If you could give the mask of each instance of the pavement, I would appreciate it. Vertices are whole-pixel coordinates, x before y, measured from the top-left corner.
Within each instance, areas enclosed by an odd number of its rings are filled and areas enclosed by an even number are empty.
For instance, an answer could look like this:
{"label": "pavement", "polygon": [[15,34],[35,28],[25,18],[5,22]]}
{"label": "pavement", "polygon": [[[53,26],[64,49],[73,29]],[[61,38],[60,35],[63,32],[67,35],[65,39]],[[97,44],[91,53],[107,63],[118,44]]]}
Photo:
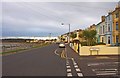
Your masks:
{"label": "pavement", "polygon": [[58,44],[51,44],[51,45],[40,48],[35,49],[24,52],[13,54],[5,56],[2,56],[2,73],[3,77],[6,76],[30,76],[37,77],[41,78],[42,76],[47,77],[51,76],[54,77],[58,76],[65,77],[95,77],[93,78],[102,77],[106,77],[111,78],[115,77],[118,78],[119,74],[119,67],[120,61],[119,63],[117,54],[116,56],[80,56],[72,49],[67,45],[66,44],[66,48],[60,48],[59,49]]}

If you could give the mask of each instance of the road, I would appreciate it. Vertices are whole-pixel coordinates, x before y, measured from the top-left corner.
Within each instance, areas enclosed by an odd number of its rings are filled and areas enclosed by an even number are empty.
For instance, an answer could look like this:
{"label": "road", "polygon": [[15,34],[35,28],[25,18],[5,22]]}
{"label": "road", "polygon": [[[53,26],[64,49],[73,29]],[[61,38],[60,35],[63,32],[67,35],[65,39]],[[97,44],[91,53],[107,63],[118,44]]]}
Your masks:
{"label": "road", "polygon": [[60,48],[59,49],[58,44],[51,44],[51,45],[40,48],[35,49],[19,53],[8,55],[2,57],[2,71],[3,71],[2,75],[5,76],[62,76],[67,77],[78,76],[80,77],[95,76],[95,78],[101,76],[105,76],[110,78],[111,77],[118,77],[118,64],[119,66],[118,57],[116,56],[80,56],[73,50],[72,50],[67,44],[65,50],[64,48]]}

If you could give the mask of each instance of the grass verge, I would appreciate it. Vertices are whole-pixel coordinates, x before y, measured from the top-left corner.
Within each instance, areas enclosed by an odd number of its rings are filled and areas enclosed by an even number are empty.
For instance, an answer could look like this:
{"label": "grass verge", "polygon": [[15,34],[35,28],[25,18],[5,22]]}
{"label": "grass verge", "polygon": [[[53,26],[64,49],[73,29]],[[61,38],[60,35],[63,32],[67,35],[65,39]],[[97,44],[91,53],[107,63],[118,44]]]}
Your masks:
{"label": "grass verge", "polygon": [[36,48],[38,48],[50,45],[52,43],[45,43],[45,44],[34,46],[30,48],[22,49],[17,49],[9,51],[4,52],[0,52],[0,55],[3,55],[12,53],[16,53],[22,51],[31,49]]}

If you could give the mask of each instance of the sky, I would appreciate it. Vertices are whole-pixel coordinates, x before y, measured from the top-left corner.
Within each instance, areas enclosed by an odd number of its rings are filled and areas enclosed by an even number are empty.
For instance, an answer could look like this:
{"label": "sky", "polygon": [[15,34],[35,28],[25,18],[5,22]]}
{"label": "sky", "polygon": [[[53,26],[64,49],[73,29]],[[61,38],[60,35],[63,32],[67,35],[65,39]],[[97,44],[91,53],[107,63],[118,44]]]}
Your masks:
{"label": "sky", "polygon": [[[70,24],[70,28],[72,32],[73,31],[77,29],[84,29],[90,26],[90,25],[99,23],[102,15],[107,15],[110,10],[114,10],[115,6],[116,6],[117,2],[2,2],[2,36],[49,36],[51,32],[51,36],[58,36],[65,33],[69,31],[68,28],[69,27],[68,24]],[[64,23],[64,26],[61,25],[61,23]]]}

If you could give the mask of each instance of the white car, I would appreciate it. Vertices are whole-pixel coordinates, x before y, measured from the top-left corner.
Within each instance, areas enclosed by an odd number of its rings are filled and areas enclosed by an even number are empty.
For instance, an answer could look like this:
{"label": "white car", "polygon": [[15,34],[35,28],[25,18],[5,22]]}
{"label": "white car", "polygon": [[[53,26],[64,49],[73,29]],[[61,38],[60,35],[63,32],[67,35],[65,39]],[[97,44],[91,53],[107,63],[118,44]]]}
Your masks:
{"label": "white car", "polygon": [[59,46],[61,48],[65,48],[65,44],[64,43],[60,43]]}

